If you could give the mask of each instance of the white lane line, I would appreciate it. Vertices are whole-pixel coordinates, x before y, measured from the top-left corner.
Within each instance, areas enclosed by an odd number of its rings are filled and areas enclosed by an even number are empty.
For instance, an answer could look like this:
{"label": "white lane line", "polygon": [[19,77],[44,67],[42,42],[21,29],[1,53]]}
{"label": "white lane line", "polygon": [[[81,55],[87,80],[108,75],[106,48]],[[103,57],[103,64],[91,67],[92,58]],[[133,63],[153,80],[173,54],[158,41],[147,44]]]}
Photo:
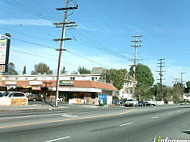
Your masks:
{"label": "white lane line", "polygon": [[65,114],[60,115],[64,117],[69,117],[74,118],[79,117],[77,115],[73,115]]}
{"label": "white lane line", "polygon": [[159,116],[156,116],[152,117],[152,119],[156,119],[160,117]]}
{"label": "white lane line", "polygon": [[124,126],[133,124],[133,122],[129,122],[129,123],[122,124],[120,125],[121,127]]}
{"label": "white lane line", "polygon": [[52,140],[44,141],[47,142],[53,142],[61,140],[70,138],[70,136],[65,136],[67,137],[57,138]]}
{"label": "white lane line", "polygon": [[171,115],[173,113],[168,113],[168,115]]}
{"label": "white lane line", "polygon": [[179,110],[178,112],[180,112]]}
{"label": "white lane line", "polygon": [[4,117],[0,118],[0,120],[3,119],[7,119],[5,120],[9,119],[13,119],[26,118],[34,117],[45,116],[51,116],[62,115],[60,114],[50,114],[46,115],[33,115],[23,116],[9,117]]}

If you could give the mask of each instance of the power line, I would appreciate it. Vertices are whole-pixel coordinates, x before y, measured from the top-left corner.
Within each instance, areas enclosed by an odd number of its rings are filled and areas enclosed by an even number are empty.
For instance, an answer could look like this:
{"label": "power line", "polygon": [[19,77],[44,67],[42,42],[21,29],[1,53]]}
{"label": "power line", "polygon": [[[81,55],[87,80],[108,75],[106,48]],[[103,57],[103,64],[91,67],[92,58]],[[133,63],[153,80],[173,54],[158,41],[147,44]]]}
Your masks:
{"label": "power line", "polygon": [[44,40],[46,41],[50,39],[48,39],[39,37],[27,34],[26,34],[22,32],[10,29],[2,27],[0,27],[2,29],[12,31],[17,33],[23,35],[34,38]]}
{"label": "power line", "polygon": [[[19,50],[11,49],[11,51],[18,52],[16,53],[27,55],[38,57],[43,58],[49,60],[59,61],[56,59],[45,56],[35,54],[24,52]],[[76,66],[78,67],[78,65],[73,64],[69,62],[62,61],[63,63],[73,66],[77,67]]]}

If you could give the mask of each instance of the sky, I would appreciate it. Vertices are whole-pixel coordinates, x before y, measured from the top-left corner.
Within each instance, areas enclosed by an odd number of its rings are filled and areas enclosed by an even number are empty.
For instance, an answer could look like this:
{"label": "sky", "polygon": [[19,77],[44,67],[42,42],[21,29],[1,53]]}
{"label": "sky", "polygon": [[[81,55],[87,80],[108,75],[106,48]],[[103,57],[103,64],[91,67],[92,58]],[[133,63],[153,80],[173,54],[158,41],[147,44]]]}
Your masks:
{"label": "sky", "polygon": [[[165,59],[164,75],[164,79],[163,83],[167,85],[172,86],[174,79],[180,80],[180,72],[184,72],[183,79],[186,81],[190,80],[190,64],[189,59],[190,53],[189,49],[190,31],[190,0],[122,0],[118,1],[114,0],[70,0],[70,6],[78,5],[78,9],[73,11],[69,11],[67,21],[75,21],[79,27],[66,29],[66,37],[71,37],[73,41],[66,41],[64,45],[68,52],[63,52],[61,67],[64,66],[69,74],[77,70],[80,65],[90,70],[94,67],[100,67],[122,69],[129,69],[133,63],[134,53],[134,48],[130,46],[135,44],[130,41],[135,40],[130,36],[137,35],[143,35],[142,40],[142,47],[138,48],[137,54],[138,62],[149,66],[154,76],[156,84],[159,78],[158,71],[158,59]],[[0,34],[11,33],[12,36],[10,54],[10,61],[14,63],[18,72],[21,74],[25,65],[29,75],[34,68],[34,65],[41,62],[46,63],[55,73],[57,69],[58,52],[54,49],[60,48],[60,43],[52,40],[61,37],[61,29],[54,26],[53,23],[63,21],[64,11],[57,11],[56,8],[65,7],[66,0],[1,0],[0,23]]]}

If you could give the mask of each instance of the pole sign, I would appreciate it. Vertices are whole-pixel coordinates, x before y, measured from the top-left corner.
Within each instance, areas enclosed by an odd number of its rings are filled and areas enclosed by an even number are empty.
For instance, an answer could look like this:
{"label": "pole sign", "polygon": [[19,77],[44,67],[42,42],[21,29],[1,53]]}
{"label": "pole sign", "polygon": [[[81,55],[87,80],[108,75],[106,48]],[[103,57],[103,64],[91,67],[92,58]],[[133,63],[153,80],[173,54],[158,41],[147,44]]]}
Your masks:
{"label": "pole sign", "polygon": [[0,39],[0,72],[8,72],[8,68],[9,58],[10,42],[10,39]]}

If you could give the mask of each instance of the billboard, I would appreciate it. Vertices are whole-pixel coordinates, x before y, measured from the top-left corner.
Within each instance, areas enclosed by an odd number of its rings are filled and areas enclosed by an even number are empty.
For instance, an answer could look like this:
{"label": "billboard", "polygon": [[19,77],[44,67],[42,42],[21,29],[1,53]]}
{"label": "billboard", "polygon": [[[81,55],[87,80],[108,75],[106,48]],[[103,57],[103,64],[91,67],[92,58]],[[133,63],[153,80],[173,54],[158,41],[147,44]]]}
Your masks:
{"label": "billboard", "polygon": [[10,43],[10,39],[0,39],[0,72],[7,72],[8,70],[9,56]]}
{"label": "billboard", "polygon": [[6,56],[7,44],[7,40],[6,39],[2,39],[1,41],[0,39],[0,64],[5,64],[6,62]]}

